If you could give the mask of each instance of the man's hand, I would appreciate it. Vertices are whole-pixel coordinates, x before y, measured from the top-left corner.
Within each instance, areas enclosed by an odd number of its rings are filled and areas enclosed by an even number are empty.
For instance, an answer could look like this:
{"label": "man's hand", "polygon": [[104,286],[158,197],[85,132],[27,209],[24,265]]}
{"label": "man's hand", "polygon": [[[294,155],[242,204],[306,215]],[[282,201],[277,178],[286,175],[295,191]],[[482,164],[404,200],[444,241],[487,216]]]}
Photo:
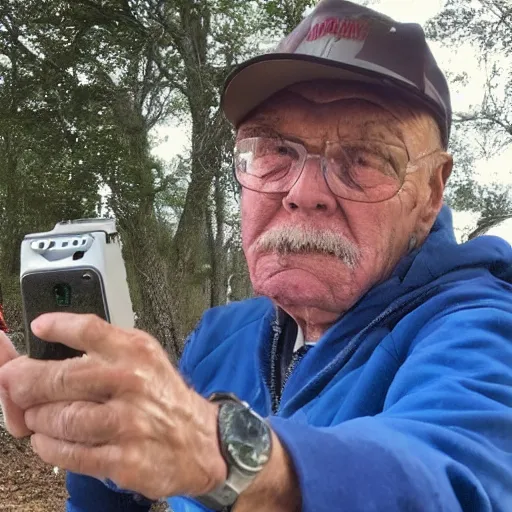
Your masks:
{"label": "man's hand", "polygon": [[[4,359],[13,359],[0,369],[0,382],[10,432],[19,436],[34,431],[31,439],[33,448],[44,461],[68,470],[100,478],[109,478],[122,488],[132,490],[152,499],[178,494],[199,495],[210,491],[225,480],[227,469],[219,448],[217,433],[217,407],[201,397],[188,387],[169,361],[163,349],[149,334],[136,330],[124,330],[111,325],[94,316],[57,313],[42,315],[32,323],[32,332],[41,339],[62,343],[87,353],[83,357],[59,361],[39,361],[23,357],[15,358],[10,348],[3,349]],[[21,419],[20,410],[24,411],[24,423]]]}
{"label": "man's hand", "polygon": [[[9,432],[16,437],[23,437],[28,436],[31,432],[25,425],[23,410],[18,407],[9,397],[4,391],[0,383],[0,403],[2,407],[5,424]],[[0,369],[7,363],[18,357],[16,350],[10,340],[4,333],[0,331]]]}

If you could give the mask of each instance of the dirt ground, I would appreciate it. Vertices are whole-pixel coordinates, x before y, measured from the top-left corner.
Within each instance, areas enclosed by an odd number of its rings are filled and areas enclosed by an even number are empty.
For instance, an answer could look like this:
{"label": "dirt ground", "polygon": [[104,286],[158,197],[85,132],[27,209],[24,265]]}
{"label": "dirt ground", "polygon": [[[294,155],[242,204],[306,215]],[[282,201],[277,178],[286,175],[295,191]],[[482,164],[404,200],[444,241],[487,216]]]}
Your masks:
{"label": "dirt ground", "polygon": [[64,472],[55,473],[52,467],[44,463],[33,454],[28,440],[17,440],[12,437],[0,426],[0,511],[33,512],[55,512],[63,510],[67,494],[64,485]]}
{"label": "dirt ground", "polygon": [[[29,440],[17,440],[13,438],[0,425],[0,512],[10,511],[23,512],[55,512],[64,511],[67,494],[64,483],[65,475],[63,471],[55,473],[52,467],[44,463],[32,452]],[[168,508],[162,505],[152,507],[152,512],[165,512]]]}

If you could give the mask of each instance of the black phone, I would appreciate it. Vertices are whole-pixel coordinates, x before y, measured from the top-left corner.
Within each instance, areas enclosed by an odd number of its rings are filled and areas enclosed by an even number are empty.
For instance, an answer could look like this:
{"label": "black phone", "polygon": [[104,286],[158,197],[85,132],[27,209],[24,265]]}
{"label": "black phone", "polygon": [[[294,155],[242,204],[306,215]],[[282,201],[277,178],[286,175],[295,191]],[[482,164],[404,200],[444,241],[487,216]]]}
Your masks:
{"label": "black phone", "polygon": [[83,353],[60,343],[49,343],[36,337],[32,332],[30,326],[31,322],[43,313],[56,312],[87,313],[96,315],[109,322],[109,316],[103,280],[101,274],[95,269],[90,267],[74,268],[32,272],[21,276],[21,290],[26,346],[29,357],[40,359],[62,360],[68,358],[79,356]]}

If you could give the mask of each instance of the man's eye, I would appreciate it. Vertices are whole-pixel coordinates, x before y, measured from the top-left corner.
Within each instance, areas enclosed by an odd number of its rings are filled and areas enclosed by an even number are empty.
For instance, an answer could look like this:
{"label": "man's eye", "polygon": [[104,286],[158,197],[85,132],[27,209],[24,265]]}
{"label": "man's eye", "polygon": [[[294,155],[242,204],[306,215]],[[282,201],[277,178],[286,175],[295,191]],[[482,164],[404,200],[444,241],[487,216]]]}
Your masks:
{"label": "man's eye", "polygon": [[290,155],[291,157],[291,149],[286,146],[277,146],[275,149],[276,154],[278,154],[281,156],[286,156]]}
{"label": "man's eye", "polygon": [[280,157],[284,157],[288,158],[292,160],[297,160],[299,157],[297,150],[289,146],[284,145],[280,145],[275,148],[275,154],[279,156]]}
{"label": "man's eye", "polygon": [[369,169],[380,172],[385,175],[392,175],[396,173],[391,162],[384,155],[373,152],[357,150],[350,152],[350,163],[355,166],[365,169]]}
{"label": "man's eye", "polygon": [[264,157],[283,159],[283,158],[290,159],[296,159],[298,156],[296,151],[292,148],[286,145],[279,142],[270,142],[270,141],[258,145],[258,146],[255,152],[255,157],[258,158],[266,158]]}
{"label": "man's eye", "polygon": [[269,155],[272,156],[276,155],[281,156],[286,156],[288,153],[288,148],[284,145],[277,144],[273,143],[263,143],[265,144],[260,144],[256,152],[258,156],[265,156]]}

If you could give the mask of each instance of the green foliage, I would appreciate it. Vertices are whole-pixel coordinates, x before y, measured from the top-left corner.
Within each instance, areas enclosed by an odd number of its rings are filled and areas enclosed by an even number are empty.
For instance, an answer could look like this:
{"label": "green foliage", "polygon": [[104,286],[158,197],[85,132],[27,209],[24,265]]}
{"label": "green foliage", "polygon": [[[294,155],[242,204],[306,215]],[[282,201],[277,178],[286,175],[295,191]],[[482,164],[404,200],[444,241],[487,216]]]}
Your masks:
{"label": "green foliage", "polygon": [[309,8],[314,6],[317,2],[314,0],[269,0],[263,4],[266,15],[266,19],[268,27],[277,31],[280,33],[288,34],[297,26],[302,19],[305,11]]}
{"label": "green foliage", "polygon": [[0,119],[0,221],[1,273],[13,272],[17,266],[17,253],[20,240],[25,232],[50,229],[59,220],[93,215],[99,206],[98,183],[95,177],[85,165],[77,148],[75,133],[66,113],[72,106],[69,99],[69,82],[55,74],[52,65],[44,61],[42,66],[38,49],[32,45],[28,30],[35,25],[24,19],[29,4],[11,2],[11,6],[20,8],[8,12],[0,11],[0,25],[3,29],[0,33],[0,107],[3,113]]}

